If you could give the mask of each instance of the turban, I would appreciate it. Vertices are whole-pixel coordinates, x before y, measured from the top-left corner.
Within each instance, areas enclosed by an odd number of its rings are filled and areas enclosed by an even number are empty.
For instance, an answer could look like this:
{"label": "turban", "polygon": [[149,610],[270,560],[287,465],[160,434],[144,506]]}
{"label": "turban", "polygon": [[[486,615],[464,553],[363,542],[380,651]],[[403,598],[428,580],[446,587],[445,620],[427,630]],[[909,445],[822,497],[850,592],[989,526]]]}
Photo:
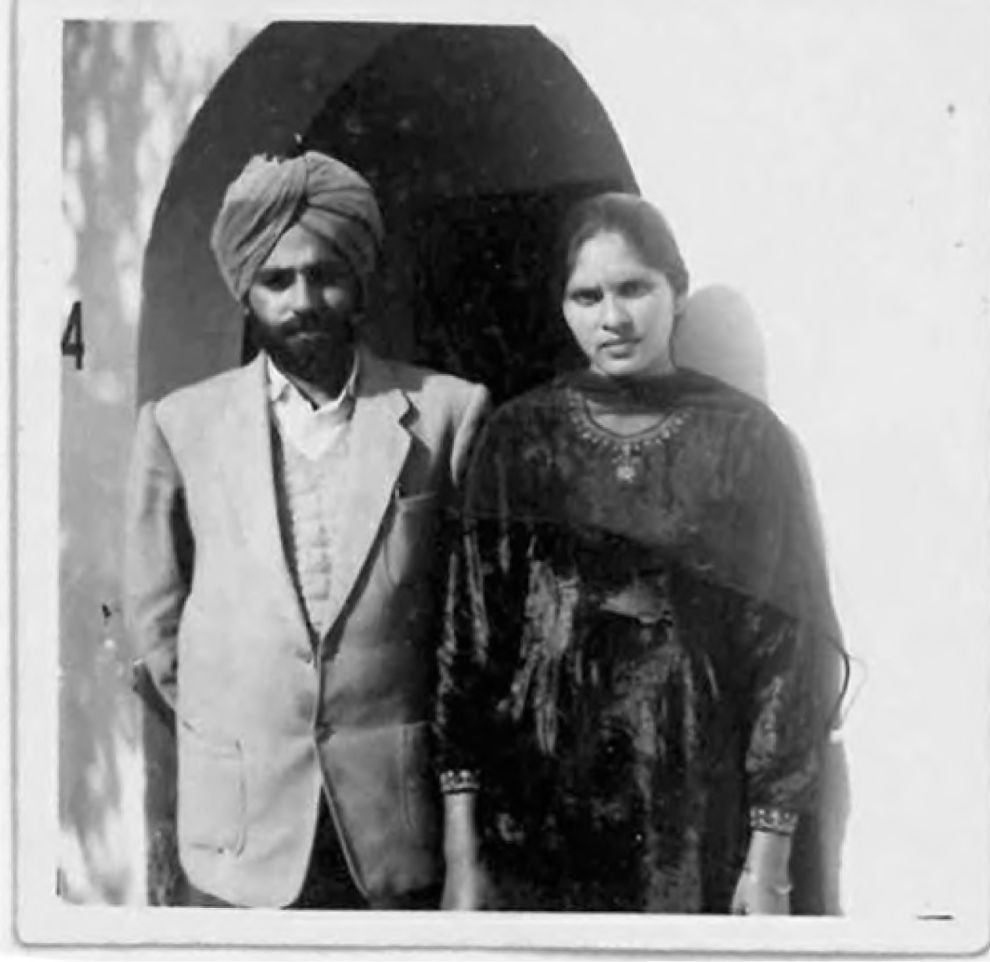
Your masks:
{"label": "turban", "polygon": [[245,296],[255,277],[283,234],[297,223],[329,241],[348,264],[363,291],[376,263],[383,236],[381,215],[371,187],[359,174],[341,162],[324,154],[310,151],[291,159],[272,159],[261,156],[252,157],[236,180],[227,189],[211,235],[211,245],[226,284],[239,302]]}

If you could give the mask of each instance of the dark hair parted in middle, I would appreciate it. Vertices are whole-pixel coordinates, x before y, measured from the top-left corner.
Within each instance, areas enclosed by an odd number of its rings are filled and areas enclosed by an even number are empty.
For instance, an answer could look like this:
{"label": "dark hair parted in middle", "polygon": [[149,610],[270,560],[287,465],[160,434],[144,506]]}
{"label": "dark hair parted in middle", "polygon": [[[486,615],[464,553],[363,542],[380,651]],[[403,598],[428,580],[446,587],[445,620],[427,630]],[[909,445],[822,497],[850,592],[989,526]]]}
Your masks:
{"label": "dark hair parted in middle", "polygon": [[689,275],[671,228],[661,213],[650,203],[637,195],[618,192],[609,192],[596,195],[579,202],[567,215],[561,233],[561,257],[558,264],[562,271],[557,290],[563,290],[573,270],[581,246],[589,239],[602,233],[620,234],[635,251],[644,264],[664,274],[676,295],[685,295],[689,286]]}

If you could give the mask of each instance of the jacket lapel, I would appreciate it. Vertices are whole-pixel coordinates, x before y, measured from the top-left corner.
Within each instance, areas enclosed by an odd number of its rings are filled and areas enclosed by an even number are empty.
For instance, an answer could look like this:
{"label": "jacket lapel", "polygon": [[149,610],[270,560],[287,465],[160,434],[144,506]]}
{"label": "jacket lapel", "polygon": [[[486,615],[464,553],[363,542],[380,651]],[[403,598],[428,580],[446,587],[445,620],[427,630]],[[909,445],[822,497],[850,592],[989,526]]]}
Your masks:
{"label": "jacket lapel", "polygon": [[412,438],[401,422],[409,407],[408,399],[396,385],[388,364],[362,349],[354,410],[350,427],[350,461],[337,542],[334,547],[334,587],[328,631],[339,617],[370,554],[408,452]]}
{"label": "jacket lapel", "polygon": [[219,443],[224,446],[223,455],[217,458],[223,467],[225,488],[230,492],[231,504],[239,516],[241,528],[253,557],[268,574],[265,585],[250,586],[248,590],[271,590],[276,593],[280,609],[294,622],[294,626],[305,638],[308,633],[306,618],[286,560],[279,522],[264,353],[244,368],[232,387],[224,429]]}

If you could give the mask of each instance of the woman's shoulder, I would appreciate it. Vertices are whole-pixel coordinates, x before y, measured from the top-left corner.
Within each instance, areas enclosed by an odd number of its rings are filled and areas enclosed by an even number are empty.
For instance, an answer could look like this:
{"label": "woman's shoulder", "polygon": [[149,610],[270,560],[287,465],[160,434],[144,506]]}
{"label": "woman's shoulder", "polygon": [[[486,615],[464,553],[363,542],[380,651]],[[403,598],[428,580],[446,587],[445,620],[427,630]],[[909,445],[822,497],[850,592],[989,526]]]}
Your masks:
{"label": "woman's shoulder", "polygon": [[678,371],[680,383],[680,406],[695,413],[701,422],[707,422],[711,429],[772,436],[787,434],[787,428],[779,418],[764,401],[738,389],[712,376],[685,368]]}
{"label": "woman's shoulder", "polygon": [[560,377],[543,383],[501,403],[487,419],[487,433],[493,437],[524,434],[532,430],[542,431],[546,429],[548,421],[556,419],[563,408],[564,400],[564,386]]}
{"label": "woman's shoulder", "polygon": [[468,473],[466,502],[471,512],[479,516],[491,513],[500,514],[509,503],[516,521],[545,515],[547,470],[552,466],[549,439],[559,436],[560,419],[560,385],[550,382],[531,389],[500,404],[487,419],[475,444]]}

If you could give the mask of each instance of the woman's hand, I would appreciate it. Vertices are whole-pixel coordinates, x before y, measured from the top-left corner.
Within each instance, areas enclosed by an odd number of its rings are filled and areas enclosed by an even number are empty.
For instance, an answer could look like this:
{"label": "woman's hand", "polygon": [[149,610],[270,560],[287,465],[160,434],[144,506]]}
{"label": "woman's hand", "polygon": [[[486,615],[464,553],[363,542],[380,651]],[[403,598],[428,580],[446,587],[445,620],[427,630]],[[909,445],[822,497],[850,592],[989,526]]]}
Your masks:
{"label": "woman's hand", "polygon": [[791,844],[790,836],[758,830],[753,832],[744,868],[736,887],[731,904],[731,913],[744,915],[765,914],[790,915],[790,885],[788,872]]}
{"label": "woman's hand", "polygon": [[475,822],[475,794],[471,792],[458,792],[445,795],[444,851],[446,867],[441,906],[442,910],[475,910],[489,907],[491,889],[488,877],[480,859]]}
{"label": "woman's hand", "polygon": [[464,859],[452,860],[448,859],[440,908],[444,910],[477,910],[487,908],[490,902],[490,886],[487,874],[478,859]]}
{"label": "woman's hand", "polygon": [[731,906],[731,913],[739,915],[790,915],[790,887],[785,878],[783,882],[766,879],[755,874],[748,869],[744,869],[736,886]]}

